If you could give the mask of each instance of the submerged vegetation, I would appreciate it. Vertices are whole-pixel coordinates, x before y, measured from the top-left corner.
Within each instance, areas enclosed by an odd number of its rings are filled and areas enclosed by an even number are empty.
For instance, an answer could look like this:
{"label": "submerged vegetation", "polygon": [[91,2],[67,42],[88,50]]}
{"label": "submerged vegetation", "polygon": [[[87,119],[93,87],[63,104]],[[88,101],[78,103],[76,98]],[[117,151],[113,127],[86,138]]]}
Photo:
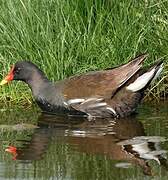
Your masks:
{"label": "submerged vegetation", "polygon": [[[53,80],[60,80],[73,74],[82,73],[88,71],[109,68],[126,62],[131,58],[144,52],[150,55],[145,65],[149,65],[159,58],[164,58],[165,68],[159,81],[154,84],[149,91],[151,95],[158,98],[166,96],[167,86],[168,32],[167,26],[168,24],[168,1],[160,0],[145,0],[139,1],[135,0],[131,1],[103,0],[42,0],[38,1],[28,0],[7,0],[9,1],[0,0],[1,7],[0,20],[0,79],[9,71],[10,66],[18,60],[25,59],[31,60],[44,70],[48,77]],[[27,87],[21,83],[13,83],[9,86],[1,87],[0,100],[4,102],[17,102],[24,99],[24,103],[31,102],[30,99],[31,96]]]}

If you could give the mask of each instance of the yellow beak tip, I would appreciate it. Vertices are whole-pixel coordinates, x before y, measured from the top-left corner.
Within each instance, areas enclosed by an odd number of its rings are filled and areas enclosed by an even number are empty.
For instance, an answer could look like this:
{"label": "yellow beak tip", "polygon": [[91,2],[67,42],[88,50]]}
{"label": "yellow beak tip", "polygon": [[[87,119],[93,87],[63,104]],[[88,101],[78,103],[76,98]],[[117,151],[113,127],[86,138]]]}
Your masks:
{"label": "yellow beak tip", "polygon": [[3,79],[0,83],[0,87],[1,86],[5,84],[9,82],[8,81],[4,79],[4,81]]}

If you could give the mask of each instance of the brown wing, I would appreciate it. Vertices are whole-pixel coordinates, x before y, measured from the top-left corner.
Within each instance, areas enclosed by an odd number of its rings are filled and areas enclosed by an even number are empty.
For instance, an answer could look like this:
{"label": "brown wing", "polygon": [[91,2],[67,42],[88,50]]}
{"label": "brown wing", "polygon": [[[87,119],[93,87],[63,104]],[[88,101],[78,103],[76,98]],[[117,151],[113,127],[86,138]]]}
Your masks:
{"label": "brown wing", "polygon": [[63,91],[65,99],[70,99],[88,97],[107,97],[107,98],[113,95],[119,87],[120,87],[126,82],[141,68],[143,60],[148,56],[144,54],[140,56],[139,56],[132,60],[128,63],[118,67],[108,70],[107,70],[92,72],[77,76],[74,76],[70,78],[65,80],[64,83]]}

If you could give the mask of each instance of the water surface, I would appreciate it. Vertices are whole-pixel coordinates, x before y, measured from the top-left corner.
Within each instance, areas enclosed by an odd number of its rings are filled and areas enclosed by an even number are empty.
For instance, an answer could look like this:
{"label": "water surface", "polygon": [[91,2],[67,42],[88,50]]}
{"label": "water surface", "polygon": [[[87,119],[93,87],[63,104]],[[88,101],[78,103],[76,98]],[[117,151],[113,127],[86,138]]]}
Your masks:
{"label": "water surface", "polygon": [[144,104],[138,109],[139,114],[125,119],[116,120],[112,119],[98,119],[95,121],[89,121],[83,118],[77,117],[73,117],[53,116],[40,113],[35,109],[13,109],[9,107],[6,109],[0,108],[0,179],[67,179],[80,180],[85,179],[89,180],[124,179],[168,179],[168,163],[167,156],[168,144],[167,140],[168,136],[168,102],[158,104]]}

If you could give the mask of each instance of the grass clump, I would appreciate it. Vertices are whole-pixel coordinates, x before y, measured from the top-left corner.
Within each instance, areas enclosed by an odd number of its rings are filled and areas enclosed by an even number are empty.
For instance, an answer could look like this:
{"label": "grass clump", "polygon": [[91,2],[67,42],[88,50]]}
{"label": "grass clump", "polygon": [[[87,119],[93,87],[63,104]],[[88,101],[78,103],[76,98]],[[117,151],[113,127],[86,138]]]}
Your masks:
{"label": "grass clump", "polygon": [[[138,54],[146,52],[150,54],[150,57],[146,63],[147,66],[152,63],[158,58],[165,58],[165,66],[163,74],[164,77],[159,84],[162,84],[151,91],[153,95],[159,97],[166,94],[167,86],[167,78],[168,32],[167,28],[168,20],[168,1],[159,1],[155,0],[151,1],[145,0],[140,1],[132,0],[134,1],[98,0],[46,0],[37,1],[29,0],[7,0],[9,1],[0,0],[1,5],[0,24],[0,79],[9,71],[9,66],[18,60],[25,59],[31,60],[39,66],[47,75],[50,79],[55,80],[62,79],[76,73],[83,73],[90,70],[97,70],[112,67],[128,61],[132,57]],[[1,100],[4,101],[7,95],[14,101],[22,99],[26,94],[30,95],[24,86],[20,84],[9,85],[9,87],[1,88]]]}

